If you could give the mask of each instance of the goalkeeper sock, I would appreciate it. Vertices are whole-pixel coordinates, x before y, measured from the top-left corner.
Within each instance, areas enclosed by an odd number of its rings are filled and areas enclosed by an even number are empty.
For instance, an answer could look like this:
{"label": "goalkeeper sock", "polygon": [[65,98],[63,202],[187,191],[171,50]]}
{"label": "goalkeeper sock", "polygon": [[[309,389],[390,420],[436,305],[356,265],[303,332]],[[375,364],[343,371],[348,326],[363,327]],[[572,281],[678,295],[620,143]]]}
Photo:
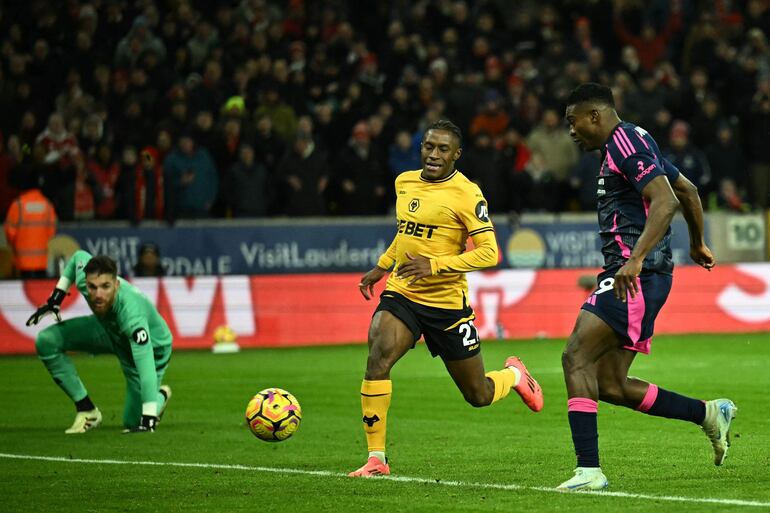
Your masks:
{"label": "goalkeeper sock", "polygon": [[387,413],[390,405],[392,393],[392,384],[391,380],[374,380],[370,381],[365,379],[362,383],[361,390],[361,401],[363,416],[364,430],[366,434],[368,449],[371,452],[382,452],[384,456],[385,447],[387,418]]}
{"label": "goalkeeper sock", "polygon": [[691,398],[660,388],[656,385],[650,384],[643,400],[637,409],[642,412],[650,415],[674,419],[689,421],[699,425],[702,424],[706,414],[705,404],[703,401]]}
{"label": "goalkeeper sock", "polygon": [[76,411],[80,412],[83,411],[90,411],[96,408],[88,395],[82,399],[75,402]]}
{"label": "goalkeeper sock", "polygon": [[387,459],[384,451],[370,451],[368,455],[369,458],[374,457],[378,458],[383,464],[387,464]]}
{"label": "goalkeeper sock", "polygon": [[509,393],[512,387],[514,387],[522,376],[519,370],[511,367],[505,369],[486,373],[486,377],[494,384],[494,393],[492,403],[496,402],[506,397]]}

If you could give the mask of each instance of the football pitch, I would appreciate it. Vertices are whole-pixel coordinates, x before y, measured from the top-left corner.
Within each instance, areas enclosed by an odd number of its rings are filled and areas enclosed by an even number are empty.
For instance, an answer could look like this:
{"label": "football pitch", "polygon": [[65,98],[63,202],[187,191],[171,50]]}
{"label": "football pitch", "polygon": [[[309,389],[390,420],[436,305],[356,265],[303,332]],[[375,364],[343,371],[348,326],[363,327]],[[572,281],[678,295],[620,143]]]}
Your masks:
{"label": "football pitch", "polygon": [[[487,369],[497,369],[509,354],[519,354],[545,390],[545,409],[538,415],[529,411],[515,394],[489,408],[475,409],[465,403],[439,360],[432,359],[421,343],[394,368],[392,405],[388,417],[388,446],[392,477],[354,480],[345,475],[365,462],[366,452],[358,394],[366,357],[365,345],[306,348],[247,350],[237,354],[216,355],[206,352],[175,352],[165,379],[175,392],[158,431],[152,434],[120,434],[124,381],[114,356],[75,356],[74,361],[92,397],[105,416],[101,427],[83,435],[65,435],[75,410],[35,357],[0,357],[0,387],[3,396],[0,423],[0,494],[3,511],[124,512],[258,511],[411,512],[466,511],[532,512],[566,510],[573,512],[750,511],[770,510],[770,419],[767,400],[770,333],[710,336],[656,336],[650,356],[638,356],[630,372],[662,387],[702,399],[729,397],[738,405],[731,450],[723,467],[714,467],[709,441],[696,425],[648,416],[602,403],[599,409],[600,446],[603,469],[611,484],[607,492],[567,494],[552,489],[571,475],[575,462],[566,415],[566,395],[559,362],[564,341],[485,341],[482,348]],[[297,397],[303,408],[303,422],[295,437],[280,443],[263,443],[249,432],[242,414],[252,394],[271,386],[285,388]]]}

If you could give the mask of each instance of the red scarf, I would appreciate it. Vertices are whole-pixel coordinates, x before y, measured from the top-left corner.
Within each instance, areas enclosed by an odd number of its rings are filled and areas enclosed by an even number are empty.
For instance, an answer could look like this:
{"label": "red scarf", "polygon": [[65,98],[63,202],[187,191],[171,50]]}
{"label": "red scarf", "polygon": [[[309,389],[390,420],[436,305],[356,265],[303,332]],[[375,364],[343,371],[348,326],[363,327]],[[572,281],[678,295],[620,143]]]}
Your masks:
{"label": "red scarf", "polygon": [[151,212],[151,219],[163,219],[164,209],[164,194],[163,173],[157,149],[148,145],[140,153],[140,160],[135,169],[135,187],[134,191],[136,219],[140,220],[145,218],[147,195],[147,185],[145,177],[144,159],[149,155],[152,159],[152,166],[154,182],[155,196]]}

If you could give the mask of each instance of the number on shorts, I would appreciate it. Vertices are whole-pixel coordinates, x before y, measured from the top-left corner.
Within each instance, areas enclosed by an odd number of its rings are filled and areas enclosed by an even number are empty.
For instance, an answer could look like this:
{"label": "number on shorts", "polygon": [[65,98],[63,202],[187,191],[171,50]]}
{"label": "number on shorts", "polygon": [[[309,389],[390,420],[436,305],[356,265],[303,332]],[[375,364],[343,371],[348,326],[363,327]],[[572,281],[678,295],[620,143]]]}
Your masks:
{"label": "number on shorts", "polygon": [[467,323],[464,323],[459,326],[459,332],[463,337],[463,346],[465,347],[473,345],[479,343],[479,339],[477,331],[472,321],[468,321]]}
{"label": "number on shorts", "polygon": [[610,277],[603,280],[598,284],[598,288],[595,292],[596,295],[609,291],[613,289],[614,279]]}

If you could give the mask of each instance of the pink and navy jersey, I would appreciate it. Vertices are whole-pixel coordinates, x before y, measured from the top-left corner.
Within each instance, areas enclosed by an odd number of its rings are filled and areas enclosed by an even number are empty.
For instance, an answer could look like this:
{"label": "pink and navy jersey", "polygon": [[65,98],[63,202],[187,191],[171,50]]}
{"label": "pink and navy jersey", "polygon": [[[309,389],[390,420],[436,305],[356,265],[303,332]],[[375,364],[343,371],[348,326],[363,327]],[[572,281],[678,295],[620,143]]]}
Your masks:
{"label": "pink and navy jersey", "polygon": [[[644,129],[628,122],[620,122],[612,132],[602,150],[602,162],[598,178],[597,200],[598,204],[598,221],[606,270],[622,266],[630,255],[645,226],[649,206],[641,194],[644,187],[657,176],[665,175],[672,184],[678,179],[679,170],[662,156],[656,142]],[[671,274],[674,269],[670,244],[671,232],[670,226],[665,235],[643,261],[643,270]]]}

